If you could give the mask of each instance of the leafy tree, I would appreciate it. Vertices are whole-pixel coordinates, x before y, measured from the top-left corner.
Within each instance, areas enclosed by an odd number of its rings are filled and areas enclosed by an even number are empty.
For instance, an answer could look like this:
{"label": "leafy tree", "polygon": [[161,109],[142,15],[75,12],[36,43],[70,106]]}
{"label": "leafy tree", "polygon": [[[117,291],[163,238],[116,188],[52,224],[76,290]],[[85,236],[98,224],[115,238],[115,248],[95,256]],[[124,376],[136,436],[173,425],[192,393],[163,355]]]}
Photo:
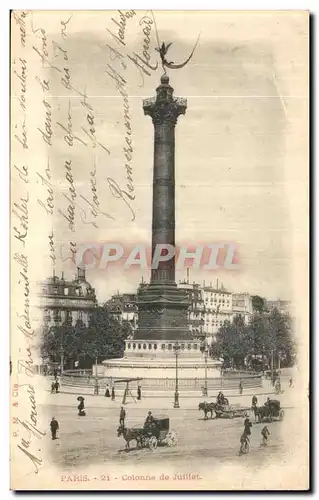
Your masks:
{"label": "leafy tree", "polygon": [[256,296],[252,296],[252,303],[253,311],[261,314],[265,309],[265,299],[262,298],[262,297],[255,295]]}
{"label": "leafy tree", "polygon": [[88,365],[93,363],[97,357],[98,363],[106,359],[117,358],[123,357],[125,345],[125,340],[131,332],[131,326],[128,321],[121,323],[103,307],[97,307],[93,311],[83,344],[82,349],[86,356],[84,363]]}
{"label": "leafy tree", "polygon": [[222,357],[224,360],[224,366],[239,368],[243,367],[248,348],[248,342],[247,327],[242,317],[239,315],[234,317],[233,322],[226,321],[222,327],[219,330],[217,334],[216,343],[212,344],[211,355],[215,357]]}
{"label": "leafy tree", "polygon": [[54,326],[44,332],[41,348],[42,357],[49,357],[52,362],[60,362],[61,358],[61,348],[63,348],[65,368],[74,368],[74,361],[80,361],[80,366],[90,368],[97,358],[99,363],[106,359],[122,357],[124,353],[125,339],[132,333],[132,328],[129,322],[125,322],[121,323],[115,318],[103,307],[97,307],[93,311],[88,328],[79,320],[74,326],[68,321],[58,326]]}
{"label": "leafy tree", "polygon": [[266,326],[269,339],[269,351],[274,353],[276,363],[278,367],[278,358],[280,357],[283,366],[291,366],[294,362],[296,351],[296,346],[292,331],[293,329],[292,320],[290,315],[286,313],[281,313],[278,309],[273,308],[267,317],[266,322]]}
{"label": "leafy tree", "polygon": [[256,370],[263,368],[265,364],[271,365],[271,358],[274,357],[274,367],[278,366],[280,357],[281,366],[291,366],[294,362],[296,349],[292,331],[292,321],[289,314],[284,314],[274,308],[270,313],[264,312],[259,313],[255,312],[251,317],[248,324],[246,325],[243,318],[239,316],[235,317],[232,322],[225,322],[218,332],[216,338],[216,342],[212,345],[211,356],[224,359],[224,365],[239,368],[243,367],[248,363],[253,369],[254,365]]}

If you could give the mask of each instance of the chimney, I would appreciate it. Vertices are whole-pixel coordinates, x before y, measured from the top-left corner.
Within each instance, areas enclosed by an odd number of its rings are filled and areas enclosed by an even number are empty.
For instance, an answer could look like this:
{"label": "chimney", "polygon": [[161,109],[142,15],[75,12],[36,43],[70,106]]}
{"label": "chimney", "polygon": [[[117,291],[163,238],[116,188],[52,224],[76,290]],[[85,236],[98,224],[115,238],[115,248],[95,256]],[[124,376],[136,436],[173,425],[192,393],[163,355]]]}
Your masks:
{"label": "chimney", "polygon": [[85,276],[85,268],[78,267],[77,270],[77,279],[80,281],[85,281],[86,277]]}
{"label": "chimney", "polygon": [[62,271],[61,275],[61,279],[64,280],[64,272]]}
{"label": "chimney", "polygon": [[187,282],[189,285],[189,267],[187,267]]}

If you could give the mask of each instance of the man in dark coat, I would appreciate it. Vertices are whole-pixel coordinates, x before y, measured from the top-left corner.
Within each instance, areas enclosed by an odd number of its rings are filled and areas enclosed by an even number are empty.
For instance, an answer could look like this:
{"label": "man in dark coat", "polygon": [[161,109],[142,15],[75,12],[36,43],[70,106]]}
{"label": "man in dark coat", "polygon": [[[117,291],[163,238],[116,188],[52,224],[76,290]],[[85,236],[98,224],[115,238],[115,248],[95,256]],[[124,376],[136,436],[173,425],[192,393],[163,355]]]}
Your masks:
{"label": "man in dark coat", "polygon": [[141,387],[142,386],[138,385],[137,392],[137,399],[140,400],[141,400]]}
{"label": "man in dark coat", "polygon": [[125,427],[125,421],[126,413],[124,408],[122,405],[120,413],[120,418],[119,420],[120,426]]}
{"label": "man in dark coat", "polygon": [[111,398],[113,402],[115,399],[115,390],[113,385],[111,392]]}
{"label": "man in dark coat", "polygon": [[150,427],[152,426],[154,422],[154,418],[151,411],[150,412],[149,410],[148,415],[145,421],[144,426],[145,429]]}
{"label": "man in dark coat", "polygon": [[54,393],[55,389],[55,383],[56,382],[52,381],[51,386],[51,393]]}
{"label": "man in dark coat", "polygon": [[246,418],[244,422],[244,432],[247,436],[251,435],[251,431],[252,423],[251,423],[249,418]]}
{"label": "man in dark coat", "polygon": [[56,421],[55,417],[52,417],[52,419],[50,423],[51,434],[52,436],[52,440],[55,440],[56,438],[57,430],[59,429],[59,425],[57,419]]}
{"label": "man in dark coat", "polygon": [[252,405],[253,409],[255,407],[257,407],[258,400],[255,394],[252,398]]}

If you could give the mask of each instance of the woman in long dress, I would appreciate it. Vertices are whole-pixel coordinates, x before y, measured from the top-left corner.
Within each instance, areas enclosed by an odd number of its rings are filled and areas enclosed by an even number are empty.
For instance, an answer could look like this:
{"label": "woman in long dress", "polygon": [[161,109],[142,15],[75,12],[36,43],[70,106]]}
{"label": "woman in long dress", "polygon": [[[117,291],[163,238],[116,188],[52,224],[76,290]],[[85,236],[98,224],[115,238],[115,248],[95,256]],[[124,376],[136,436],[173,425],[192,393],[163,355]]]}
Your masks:
{"label": "woman in long dress", "polygon": [[110,394],[109,385],[106,386],[105,397],[110,397]]}

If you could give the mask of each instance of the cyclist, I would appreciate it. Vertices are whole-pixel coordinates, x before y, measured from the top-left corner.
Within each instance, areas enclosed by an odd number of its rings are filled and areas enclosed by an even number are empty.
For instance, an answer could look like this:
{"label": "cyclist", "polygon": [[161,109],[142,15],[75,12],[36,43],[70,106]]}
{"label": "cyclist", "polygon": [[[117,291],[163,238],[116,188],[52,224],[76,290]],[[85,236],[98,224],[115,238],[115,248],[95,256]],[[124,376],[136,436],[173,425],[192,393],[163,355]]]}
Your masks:
{"label": "cyclist", "polygon": [[248,436],[245,431],[244,431],[240,438],[240,444],[241,444],[239,453],[242,454],[246,452],[244,451],[248,451],[248,449],[250,441]]}

